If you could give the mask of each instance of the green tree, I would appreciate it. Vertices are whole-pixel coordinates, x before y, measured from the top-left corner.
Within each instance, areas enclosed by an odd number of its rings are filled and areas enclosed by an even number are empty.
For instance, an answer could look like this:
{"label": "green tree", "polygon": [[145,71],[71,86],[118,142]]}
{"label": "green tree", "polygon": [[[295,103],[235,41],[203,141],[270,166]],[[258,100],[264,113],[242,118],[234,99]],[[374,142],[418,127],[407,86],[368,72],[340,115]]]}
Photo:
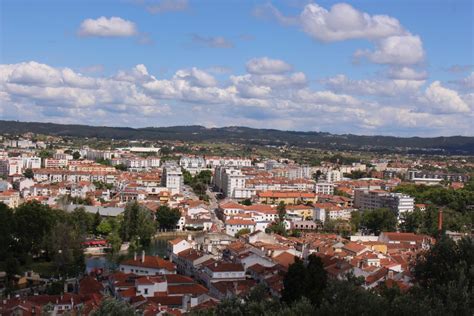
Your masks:
{"label": "green tree", "polygon": [[251,232],[250,229],[246,228],[242,228],[244,229],[240,229],[235,235],[236,238],[238,238],[243,235],[248,234]]}
{"label": "green tree", "polygon": [[15,246],[15,241],[14,237],[15,229],[15,222],[13,210],[3,203],[0,203],[0,217],[1,221],[0,230],[0,258],[6,258],[8,254],[14,250]]}
{"label": "green tree", "polygon": [[34,175],[34,173],[32,169],[31,168],[27,168],[27,170],[26,168],[23,174],[26,178],[33,179]]}
{"label": "green tree", "polygon": [[59,273],[63,275],[76,276],[84,272],[85,264],[83,250],[80,244],[83,240],[78,232],[70,225],[64,222],[59,222],[53,228],[48,237],[47,244],[48,253],[55,265]]}
{"label": "green tree", "polygon": [[100,224],[97,227],[97,232],[102,235],[106,235],[105,236],[112,232],[112,227],[109,221],[107,220],[102,220]]}
{"label": "green tree", "polygon": [[295,262],[289,266],[288,271],[283,281],[282,300],[287,303],[291,303],[296,301],[302,297],[307,295],[305,286],[303,286],[306,282],[307,275],[307,271],[302,260],[295,256]]}
{"label": "green tree", "polygon": [[419,232],[422,227],[423,223],[423,213],[420,209],[416,209],[412,212],[405,212],[400,215],[401,221],[400,226],[400,230],[404,232],[410,232],[414,233]]}
{"label": "green tree", "polygon": [[91,313],[92,316],[107,316],[111,315],[118,316],[135,316],[139,315],[134,308],[124,301],[119,301],[113,298],[107,298],[102,301],[98,309]]}
{"label": "green tree", "polygon": [[285,202],[281,201],[277,207],[278,217],[280,222],[283,222],[285,220],[286,214],[286,206]]}
{"label": "green tree", "polygon": [[74,151],[72,155],[74,160],[79,160],[81,156],[79,152],[78,151]]}
{"label": "green tree", "polygon": [[391,210],[384,208],[379,209],[371,210],[364,211],[362,215],[361,225],[364,226],[372,232],[377,235],[384,231],[392,231],[396,230],[397,220],[397,216]]}
{"label": "green tree", "polygon": [[155,222],[149,210],[145,209],[136,202],[133,202],[126,205],[120,230],[120,236],[123,241],[131,241],[139,237],[139,243],[143,245],[147,245],[151,240],[152,236],[156,230],[155,226]]}
{"label": "green tree", "polygon": [[252,205],[252,201],[250,199],[246,199],[242,201],[241,200],[240,204],[248,206]]}
{"label": "green tree", "polygon": [[169,208],[171,207],[164,205],[162,205],[157,209],[156,214],[156,220],[159,228],[162,229],[175,229],[178,222],[181,217],[181,214],[178,208]]}
{"label": "green tree", "polygon": [[15,233],[18,249],[26,253],[39,254],[46,236],[48,236],[55,224],[58,218],[49,206],[43,205],[36,201],[24,203],[15,209]]}
{"label": "green tree", "polygon": [[102,218],[98,210],[94,215],[93,221],[92,224],[92,229],[94,233],[94,234],[98,234],[98,228],[102,221]]}
{"label": "green tree", "polygon": [[74,209],[69,215],[69,222],[73,227],[73,228],[77,231],[83,236],[84,236],[89,233],[94,233],[93,220],[94,222],[94,215],[90,213],[87,213],[83,207],[81,207]]}

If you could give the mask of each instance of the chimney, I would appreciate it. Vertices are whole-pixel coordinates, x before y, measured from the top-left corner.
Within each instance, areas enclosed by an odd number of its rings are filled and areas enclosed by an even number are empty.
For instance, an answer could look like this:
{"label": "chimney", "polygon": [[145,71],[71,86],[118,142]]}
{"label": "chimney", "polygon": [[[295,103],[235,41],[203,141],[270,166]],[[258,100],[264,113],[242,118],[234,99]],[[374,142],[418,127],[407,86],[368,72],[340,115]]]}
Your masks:
{"label": "chimney", "polygon": [[134,252],[134,261],[138,260],[137,259],[137,254],[138,253]]}
{"label": "chimney", "polygon": [[141,261],[142,262],[146,261],[145,260],[145,250],[142,250]]}
{"label": "chimney", "polygon": [[442,231],[443,221],[443,212],[440,208],[438,215],[438,231],[440,232]]}

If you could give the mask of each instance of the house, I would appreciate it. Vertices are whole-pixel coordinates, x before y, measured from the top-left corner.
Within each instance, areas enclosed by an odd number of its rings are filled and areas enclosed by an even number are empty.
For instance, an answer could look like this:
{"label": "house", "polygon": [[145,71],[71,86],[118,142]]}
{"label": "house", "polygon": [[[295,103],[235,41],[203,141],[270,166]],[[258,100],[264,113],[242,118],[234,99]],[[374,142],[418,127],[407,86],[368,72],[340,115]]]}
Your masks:
{"label": "house", "polygon": [[317,201],[317,196],[314,192],[292,191],[262,191],[257,193],[257,198],[260,203],[273,204],[278,204],[281,202],[288,204],[297,204],[300,202],[309,202],[313,203]]}
{"label": "house", "polygon": [[233,236],[238,232],[243,229],[247,229],[251,232],[255,231],[256,224],[253,220],[237,219],[228,219],[230,220],[226,220],[225,225],[226,234]]}
{"label": "house", "polygon": [[212,262],[204,267],[201,276],[202,281],[209,287],[211,283],[222,281],[232,281],[245,280],[245,270],[242,264],[220,261],[216,261],[212,260]]}
{"label": "house", "polygon": [[119,267],[119,271],[126,273],[134,273],[138,275],[153,275],[168,274],[172,274],[176,273],[175,265],[171,262],[163,259],[157,256],[146,256],[144,250],[141,255],[138,259],[136,253],[133,259],[127,260],[121,263]]}
{"label": "house", "polygon": [[185,250],[190,249],[193,247],[190,241],[187,240],[179,237],[172,240],[168,241],[167,248],[167,252],[169,257],[172,258],[178,254],[179,253]]}

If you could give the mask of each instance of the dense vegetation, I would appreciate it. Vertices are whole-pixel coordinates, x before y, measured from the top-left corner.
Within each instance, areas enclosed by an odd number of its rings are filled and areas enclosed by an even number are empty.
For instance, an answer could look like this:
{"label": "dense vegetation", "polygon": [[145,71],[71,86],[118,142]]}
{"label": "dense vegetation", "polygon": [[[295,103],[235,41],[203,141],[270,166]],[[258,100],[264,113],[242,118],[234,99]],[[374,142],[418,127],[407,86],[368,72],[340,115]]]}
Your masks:
{"label": "dense vegetation", "polygon": [[410,184],[406,184],[398,186],[395,191],[405,193],[415,198],[416,203],[426,204],[427,208],[424,212],[418,209],[413,212],[405,215],[402,222],[401,228],[403,231],[425,233],[435,235],[437,231],[438,214],[441,209],[443,212],[443,228],[446,230],[466,232],[470,232],[474,227],[474,179],[472,179],[461,189],[456,190],[439,186],[430,186]]}
{"label": "dense vegetation", "polygon": [[151,127],[135,129],[131,128],[111,127],[98,127],[82,125],[68,125],[45,123],[8,121],[0,121],[0,133],[17,135],[28,132],[58,136],[72,136],[84,138],[135,139],[158,140],[177,140],[191,142],[201,142],[205,141],[246,144],[250,145],[261,145],[280,146],[284,145],[314,148],[329,148],[367,150],[377,148],[381,150],[393,150],[398,151],[403,148],[416,148],[423,149],[425,154],[427,149],[431,149],[435,152],[458,153],[470,154],[474,153],[474,138],[461,136],[426,138],[415,137],[407,138],[384,136],[359,136],[350,134],[336,135],[320,132],[307,132],[285,131],[266,129],[257,129],[242,127],[207,128],[200,126]]}
{"label": "dense vegetation", "polygon": [[107,239],[111,246],[110,260],[116,259],[123,241],[129,241],[131,251],[148,245],[156,230],[156,224],[151,212],[136,203],[131,203],[126,206],[124,214],[116,218],[102,218],[99,213],[93,214],[85,212],[84,208],[78,208],[70,213],[60,210],[54,209],[35,201],[22,204],[15,209],[11,209],[4,204],[0,202],[0,217],[2,221],[0,228],[0,270],[7,272],[7,285],[11,291],[13,276],[31,269],[45,277],[76,276],[84,272],[85,264],[82,243],[88,236],[101,236]]}

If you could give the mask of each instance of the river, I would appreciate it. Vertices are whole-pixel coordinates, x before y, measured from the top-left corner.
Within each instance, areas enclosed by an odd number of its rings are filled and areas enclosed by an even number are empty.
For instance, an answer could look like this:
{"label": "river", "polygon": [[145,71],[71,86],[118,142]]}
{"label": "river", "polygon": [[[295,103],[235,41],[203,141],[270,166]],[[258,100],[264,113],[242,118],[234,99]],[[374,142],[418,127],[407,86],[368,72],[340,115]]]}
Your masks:
{"label": "river", "polygon": [[[163,257],[167,255],[166,251],[167,247],[167,242],[172,239],[176,238],[176,236],[172,236],[168,237],[160,237],[155,239],[151,242],[150,246],[145,249],[146,254],[150,255]],[[90,257],[86,257],[86,272],[89,273],[95,269],[102,269],[106,268],[110,269],[114,269],[115,267],[113,263],[109,262],[107,256],[92,256]],[[129,254],[124,256],[125,258],[129,257],[133,257],[133,254]],[[139,250],[138,254],[140,254],[142,250]]]}

